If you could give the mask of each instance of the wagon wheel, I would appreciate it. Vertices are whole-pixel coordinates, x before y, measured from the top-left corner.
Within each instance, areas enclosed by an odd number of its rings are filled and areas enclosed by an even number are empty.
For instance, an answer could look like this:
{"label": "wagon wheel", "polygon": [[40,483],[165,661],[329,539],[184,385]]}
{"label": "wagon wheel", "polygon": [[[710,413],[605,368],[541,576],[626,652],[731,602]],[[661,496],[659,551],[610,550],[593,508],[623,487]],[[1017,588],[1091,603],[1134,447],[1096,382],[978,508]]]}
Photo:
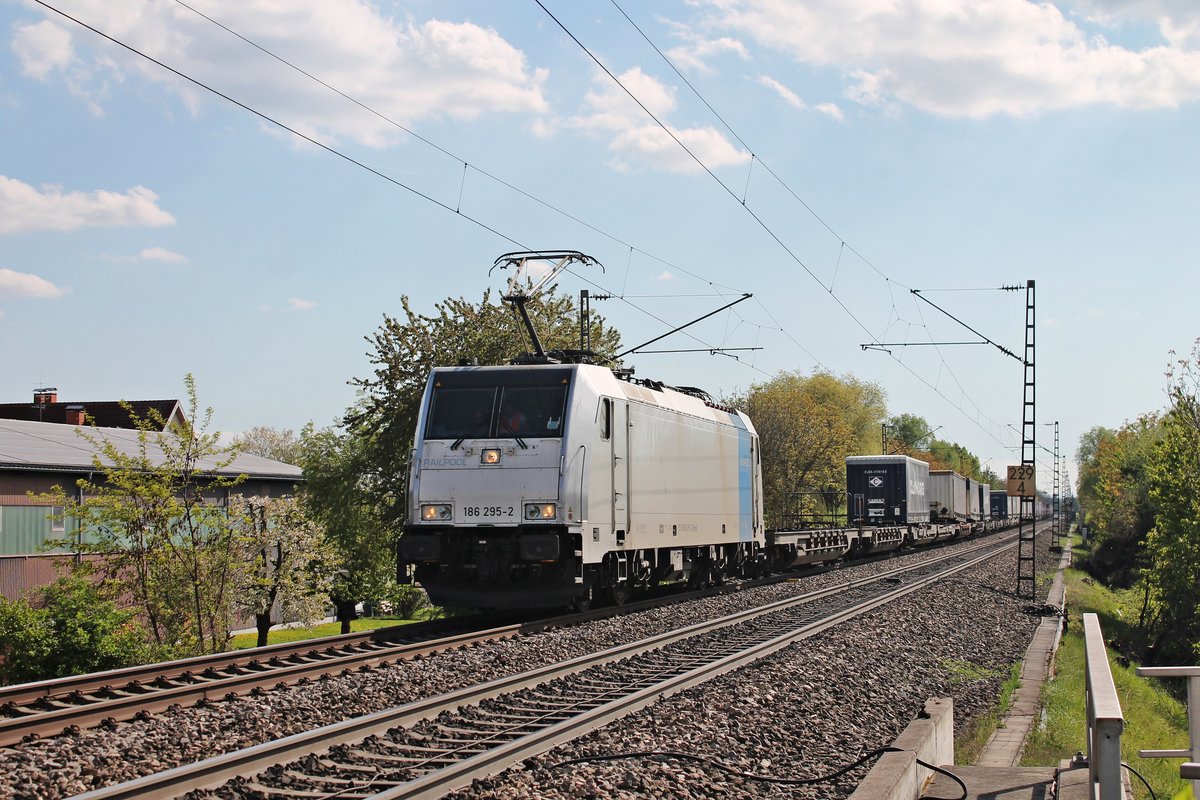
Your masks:
{"label": "wagon wheel", "polygon": [[609,591],[612,602],[615,606],[622,606],[628,601],[632,593],[632,587],[629,580],[615,582]]}
{"label": "wagon wheel", "polygon": [[581,612],[585,612],[590,609],[593,602],[593,591],[592,586],[588,583],[582,593],[575,597],[571,603],[571,607],[574,611]]}

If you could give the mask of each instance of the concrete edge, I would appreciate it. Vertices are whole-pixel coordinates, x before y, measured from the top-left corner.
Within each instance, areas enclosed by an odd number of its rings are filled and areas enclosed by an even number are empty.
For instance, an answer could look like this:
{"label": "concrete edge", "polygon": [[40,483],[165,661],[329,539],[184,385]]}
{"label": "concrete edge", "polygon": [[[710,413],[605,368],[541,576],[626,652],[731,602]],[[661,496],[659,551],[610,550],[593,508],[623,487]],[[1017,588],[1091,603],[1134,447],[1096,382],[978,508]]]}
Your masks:
{"label": "concrete edge", "polygon": [[916,763],[918,759],[936,765],[954,763],[953,704],[952,698],[937,698],[926,701],[922,714],[911,722],[892,744],[903,752],[886,753],[876,763],[851,796],[849,800],[908,800],[920,796],[925,786],[936,773]]}

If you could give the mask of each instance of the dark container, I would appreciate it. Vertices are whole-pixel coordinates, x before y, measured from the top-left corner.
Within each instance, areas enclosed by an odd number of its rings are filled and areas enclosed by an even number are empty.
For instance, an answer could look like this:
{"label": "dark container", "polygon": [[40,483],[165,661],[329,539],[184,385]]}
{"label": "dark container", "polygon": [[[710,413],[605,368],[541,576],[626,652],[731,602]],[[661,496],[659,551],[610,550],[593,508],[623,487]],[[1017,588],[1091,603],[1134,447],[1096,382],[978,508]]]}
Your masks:
{"label": "dark container", "polygon": [[992,519],[1007,519],[1009,515],[1008,508],[1008,498],[1006,490],[1000,490],[992,489],[990,496],[990,515]]}
{"label": "dark container", "polygon": [[930,518],[928,495],[929,464],[903,455],[880,455],[876,456],[849,456],[846,460],[848,504],[848,516],[851,524],[879,525],[892,525],[928,523]]}

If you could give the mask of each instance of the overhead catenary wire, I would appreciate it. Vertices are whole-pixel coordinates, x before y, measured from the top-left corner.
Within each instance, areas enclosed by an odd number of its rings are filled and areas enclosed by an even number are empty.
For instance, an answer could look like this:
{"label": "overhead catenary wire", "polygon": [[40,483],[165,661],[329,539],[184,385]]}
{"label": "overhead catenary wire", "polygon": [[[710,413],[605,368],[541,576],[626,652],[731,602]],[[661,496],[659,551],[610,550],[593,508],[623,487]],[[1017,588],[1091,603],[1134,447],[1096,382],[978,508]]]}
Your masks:
{"label": "overhead catenary wire", "polygon": [[[336,148],[322,143],[302,133],[274,118],[228,95],[193,78],[142,52],[55,8],[48,3],[38,0],[40,5],[86,28],[108,40],[148,60],[162,68],[202,88],[280,128],[334,155],[426,200],[517,246],[525,246],[520,242],[474,216],[461,212],[461,198],[467,171],[472,170],[545,207],[551,209],[569,219],[614,241],[629,247],[631,258],[634,251],[699,280],[705,281],[715,287],[722,286],[689,270],[630,244],[594,225],[534,195],[463,159],[463,175],[459,190],[459,204],[454,207],[420,191],[342,152]],[[180,6],[204,18],[273,58],[303,74],[371,113],[384,119],[447,156],[459,159],[456,155],[432,141],[382,115],[378,112],[287,60],[282,58],[225,25],[202,13],[181,0],[175,0]],[[758,305],[776,326],[775,328],[747,321],[734,312],[736,317],[744,324],[754,325],[760,332],[764,330],[775,330],[781,333],[794,344],[822,369],[828,369],[782,325],[759,299]],[[790,257],[824,287],[815,274],[752,210],[747,209],[756,222],[771,234]],[[832,292],[832,281],[829,293],[843,309],[869,336],[873,335],[866,326],[843,301]],[[856,255],[882,275],[880,271],[851,246],[842,241],[838,250],[845,248]],[[797,200],[832,233],[837,233],[793,192]],[[780,177],[763,164],[770,174],[784,185]],[[714,179],[724,186],[719,177],[705,168]],[[757,155],[751,152],[752,158],[761,162]],[[631,304],[644,314],[645,310]],[[654,120],[666,130],[661,121]],[[760,373],[768,374],[760,369],[755,369]],[[676,138],[682,148],[683,143]],[[665,321],[650,315],[661,322]],[[904,285],[897,281],[893,281],[899,285]],[[735,291],[731,287],[723,287]],[[884,276],[890,283],[891,279]],[[730,191],[731,196],[737,197]]]}
{"label": "overhead catenary wire", "polygon": [[[323,150],[432,204],[466,220],[486,231],[520,248],[529,249],[527,245],[474,217],[428,195],[337,149],[301,132],[277,119],[191,76],[42,0],[33,0],[39,5],[114,44],[148,61],[186,81]],[[671,324],[657,316],[649,313],[635,304],[628,304],[663,324]],[[709,349],[719,349],[699,339],[692,334],[687,335]],[[690,274],[687,270],[663,261],[663,263]],[[592,285],[610,292],[607,288],[589,281]],[[705,281],[711,286],[720,286],[710,281]]]}
{"label": "overhead catenary wire", "polygon": [[[711,284],[710,280],[662,257],[637,247],[618,236],[585,220],[555,204],[541,198],[439,144],[337,87],[213,17],[198,10],[183,0],[174,0],[175,3],[218,27],[269,57],[312,80],[369,113],[451,159],[463,163],[465,183],[465,172],[469,169],[507,189],[600,235],[635,252],[696,279]],[[731,291],[740,291],[734,287],[725,286]]]}
{"label": "overhead catenary wire", "polygon": [[[700,158],[679,137],[673,130],[659,119],[587,46],[539,0],[533,0],[550,18],[618,87],[706,173],[778,244],[781,249],[819,285],[824,285],[813,271],[756,212],[742,202],[736,193]],[[830,296],[868,336],[876,337],[838,296],[830,292]]]}
{"label": "overhead catenary wire", "polygon": [[[668,136],[733,198],[751,217],[813,280],[817,282],[863,331],[877,343],[880,336],[872,333],[833,290],[833,280],[827,287],[766,222],[744,202],[745,194],[740,200],[735,192],[723,181],[666,125],[642,103],[630,89],[539,0],[533,0],[585,54],[661,128]],[[750,155],[752,164],[756,161],[844,247],[853,253],[885,281],[890,295],[892,283],[911,291],[911,287],[890,277],[852,246],[818,214],[784,181],[765,164],[761,158],[638,25],[615,0],[609,0],[612,4],[659,56],[713,114]],[[955,407],[970,421],[999,443],[998,439],[975,418],[962,409],[961,400]],[[891,352],[884,351],[914,375],[914,371]],[[943,365],[948,366],[944,355],[938,350],[939,358]],[[980,406],[968,397],[978,413],[982,414]],[[960,382],[955,378],[964,397],[966,393]],[[895,300],[893,295],[892,304],[895,312]],[[988,417],[989,422],[995,425],[995,421]]]}
{"label": "overhead catenary wire", "polygon": [[269,115],[199,80],[69,14],[42,0],[33,0],[39,5],[90,31],[108,41],[148,61],[205,91],[217,96],[267,122],[416,196],[470,222],[488,232],[519,247],[527,246],[470,215],[461,213],[445,203],[376,169],[353,157],[304,133]]}
{"label": "overhead catenary wire", "polygon": [[[611,233],[548,201],[542,199],[431,140],[358,99],[211,16],[200,11],[182,0],[174,0],[177,4],[282,64],[315,82],[453,160],[461,162],[463,169],[456,212],[461,210],[462,196],[468,170],[472,170],[513,192],[628,249],[625,277],[618,295],[623,299],[634,252],[716,288],[738,293],[747,293],[742,290],[716,282],[630,243]],[[806,348],[798,344],[801,351],[821,369],[828,369]],[[745,322],[736,310],[733,315]],[[637,310],[645,312],[636,306],[632,306]]]}

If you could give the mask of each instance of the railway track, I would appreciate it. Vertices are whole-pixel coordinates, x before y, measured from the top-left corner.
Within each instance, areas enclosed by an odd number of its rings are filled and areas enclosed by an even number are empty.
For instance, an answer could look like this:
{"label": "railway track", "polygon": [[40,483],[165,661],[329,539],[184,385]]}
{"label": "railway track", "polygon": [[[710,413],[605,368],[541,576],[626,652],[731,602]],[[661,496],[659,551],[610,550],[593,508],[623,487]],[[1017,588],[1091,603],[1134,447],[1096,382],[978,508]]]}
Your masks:
{"label": "railway track", "polygon": [[[490,613],[386,628],[107,671],[0,688],[0,747],[133,719],[142,719],[173,707],[211,703],[291,685],[300,685],[329,675],[383,666],[392,662],[509,637],[531,634],[554,627],[563,627],[788,579],[787,574],[695,591],[675,592],[614,607],[533,620],[510,613]],[[897,555],[897,550],[861,559],[855,563],[868,563]],[[797,574],[815,574],[832,569],[826,565],[807,567]]]}
{"label": "railway track", "polygon": [[172,796],[221,787],[221,796],[379,798],[424,798],[440,796],[673,694],[764,657],[780,649],[984,561],[1014,546],[1016,540],[1008,536],[911,566],[902,567],[588,655],[227,754],[79,796],[80,800]]}
{"label": "railway track", "polygon": [[485,614],[406,625],[134,667],[0,688],[0,747],[129,719],[140,719],[178,705],[206,704],[289,685],[303,684],[336,673],[385,666],[389,663],[505,638],[535,633],[553,627],[562,627],[725,592],[765,582],[760,581],[646,599],[621,606],[534,620],[523,619],[513,614]]}

